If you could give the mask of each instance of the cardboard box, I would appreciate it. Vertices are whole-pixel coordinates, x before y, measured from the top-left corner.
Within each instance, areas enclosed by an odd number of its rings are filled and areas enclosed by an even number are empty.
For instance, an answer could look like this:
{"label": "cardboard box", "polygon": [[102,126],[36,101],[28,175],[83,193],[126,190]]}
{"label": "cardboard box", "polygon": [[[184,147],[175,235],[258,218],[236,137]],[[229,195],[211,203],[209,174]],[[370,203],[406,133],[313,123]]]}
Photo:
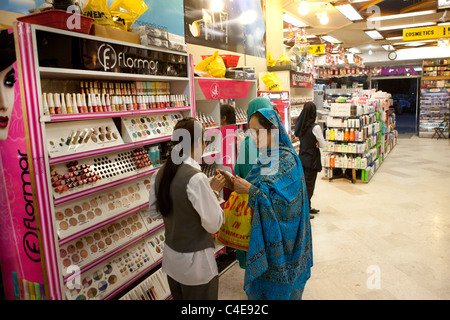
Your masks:
{"label": "cardboard box", "polygon": [[93,23],[90,32],[91,36],[92,35],[111,39],[136,44],[140,44],[140,37],[138,34],[117,29],[100,25]]}

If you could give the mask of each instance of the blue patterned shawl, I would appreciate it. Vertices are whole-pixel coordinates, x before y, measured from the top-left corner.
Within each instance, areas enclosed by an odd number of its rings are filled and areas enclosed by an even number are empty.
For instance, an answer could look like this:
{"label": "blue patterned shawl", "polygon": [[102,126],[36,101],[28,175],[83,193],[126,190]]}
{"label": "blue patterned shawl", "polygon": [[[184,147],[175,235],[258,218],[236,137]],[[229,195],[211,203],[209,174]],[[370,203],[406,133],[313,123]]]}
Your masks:
{"label": "blue patterned shawl", "polygon": [[[252,185],[249,194],[249,206],[254,210],[245,277],[244,288],[250,300],[255,299],[285,300],[296,299],[301,299],[304,287],[310,276],[310,269],[313,265],[311,231],[308,199],[301,162],[291,143],[278,114],[272,110],[264,109],[258,111],[274,124],[278,131],[279,146],[272,147],[266,153],[261,152],[257,163],[246,178]],[[264,170],[273,166],[279,167],[274,175],[263,175]]]}

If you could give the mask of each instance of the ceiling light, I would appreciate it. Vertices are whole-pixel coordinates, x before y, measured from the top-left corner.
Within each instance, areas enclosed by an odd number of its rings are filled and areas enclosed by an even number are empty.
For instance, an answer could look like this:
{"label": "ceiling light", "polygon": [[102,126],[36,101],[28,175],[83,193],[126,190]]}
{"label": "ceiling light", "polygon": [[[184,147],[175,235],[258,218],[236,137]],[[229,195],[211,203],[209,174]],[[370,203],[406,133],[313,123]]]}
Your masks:
{"label": "ceiling light", "polygon": [[326,41],[332,43],[340,43],[342,42],[333,37],[328,35],[324,36],[321,37],[321,38]]}
{"label": "ceiling light", "polygon": [[222,1],[223,0],[211,0],[211,11],[214,12],[221,12],[223,9],[224,5]]}
{"label": "ceiling light", "polygon": [[395,37],[390,37],[385,39],[390,41],[394,40],[402,40],[403,38],[403,36],[397,36]]}
{"label": "ceiling light", "polygon": [[291,24],[292,25],[298,27],[307,27],[308,25],[302,22],[294,17],[290,15],[285,13],[284,15],[283,13],[283,21],[284,21]]}
{"label": "ceiling light", "polygon": [[359,13],[353,8],[351,4],[347,4],[343,5],[338,5],[334,7],[341,12],[346,18],[352,21],[362,20],[363,19]]}
{"label": "ceiling light", "polygon": [[372,17],[367,18],[368,21],[380,21],[385,20],[398,19],[412,17],[416,16],[427,15],[436,13],[436,10],[427,10],[425,11],[421,11],[408,13],[391,15]]}
{"label": "ceiling light", "polygon": [[382,45],[382,48],[387,51],[392,51],[396,49],[391,45]]}
{"label": "ceiling light", "polygon": [[383,39],[383,36],[376,30],[371,30],[369,31],[365,31],[366,34],[370,37],[375,40],[382,39]]}
{"label": "ceiling light", "polygon": [[368,54],[371,55],[373,54],[372,50],[370,49],[369,48]]}
{"label": "ceiling light", "polygon": [[382,31],[392,30],[399,29],[405,29],[417,27],[422,27],[436,25],[436,22],[422,22],[424,23],[420,23],[401,25],[392,26],[377,28],[377,30]]}
{"label": "ceiling light", "polygon": [[436,25],[441,26],[450,25],[450,22],[447,22],[443,23],[439,23]]}
{"label": "ceiling light", "polygon": [[328,16],[327,15],[326,8],[327,4],[325,4],[324,7],[323,11],[320,17],[320,22],[323,26],[324,25],[328,24],[329,20]]}
{"label": "ceiling light", "polygon": [[408,42],[404,42],[394,43],[394,45],[410,46],[413,47],[425,45],[425,43],[434,42],[436,42],[436,40],[421,40],[423,41]]}
{"label": "ceiling light", "polygon": [[308,14],[309,10],[308,4],[307,4],[306,0],[301,0],[301,2],[299,8],[299,13],[304,16]]}

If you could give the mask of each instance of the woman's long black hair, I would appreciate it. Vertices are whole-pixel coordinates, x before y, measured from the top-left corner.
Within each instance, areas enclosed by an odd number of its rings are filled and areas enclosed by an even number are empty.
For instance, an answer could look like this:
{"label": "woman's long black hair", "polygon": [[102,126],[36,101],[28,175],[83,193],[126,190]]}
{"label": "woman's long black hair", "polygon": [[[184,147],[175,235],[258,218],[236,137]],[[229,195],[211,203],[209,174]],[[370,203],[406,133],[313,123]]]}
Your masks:
{"label": "woman's long black hair", "polygon": [[[157,203],[159,211],[164,217],[168,216],[172,209],[172,202],[170,196],[170,187],[173,180],[181,163],[179,164],[175,164],[172,159],[171,152],[180,152],[178,151],[172,150],[166,160],[163,167],[159,170],[163,170],[162,175],[159,186],[157,188]],[[194,150],[195,138],[195,123],[197,119],[190,117],[179,120],[176,124],[174,130],[174,134],[177,129],[183,129],[188,131],[191,139],[190,144],[192,150]],[[203,135],[202,140],[203,141]]]}

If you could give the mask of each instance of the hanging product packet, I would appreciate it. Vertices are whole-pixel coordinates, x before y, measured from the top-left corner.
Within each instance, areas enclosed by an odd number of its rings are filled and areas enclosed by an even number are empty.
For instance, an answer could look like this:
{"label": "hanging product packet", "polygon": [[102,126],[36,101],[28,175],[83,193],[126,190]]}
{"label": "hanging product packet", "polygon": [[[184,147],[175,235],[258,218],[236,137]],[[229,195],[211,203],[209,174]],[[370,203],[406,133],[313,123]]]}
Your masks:
{"label": "hanging product packet", "polygon": [[93,23],[110,27],[114,24],[109,10],[107,0],[87,0],[83,6],[82,11],[83,15],[90,17],[94,19]]}
{"label": "hanging product packet", "polygon": [[148,10],[148,6],[146,5],[144,1],[136,0],[115,0],[109,9],[112,16],[113,23],[114,23],[113,27],[126,31],[129,31],[135,22],[144,12]]}
{"label": "hanging product packet", "polygon": [[253,211],[248,205],[248,194],[239,194],[235,192],[232,192],[229,198],[224,205],[225,222],[215,236],[216,242],[225,246],[246,251],[248,251],[249,246]]}

